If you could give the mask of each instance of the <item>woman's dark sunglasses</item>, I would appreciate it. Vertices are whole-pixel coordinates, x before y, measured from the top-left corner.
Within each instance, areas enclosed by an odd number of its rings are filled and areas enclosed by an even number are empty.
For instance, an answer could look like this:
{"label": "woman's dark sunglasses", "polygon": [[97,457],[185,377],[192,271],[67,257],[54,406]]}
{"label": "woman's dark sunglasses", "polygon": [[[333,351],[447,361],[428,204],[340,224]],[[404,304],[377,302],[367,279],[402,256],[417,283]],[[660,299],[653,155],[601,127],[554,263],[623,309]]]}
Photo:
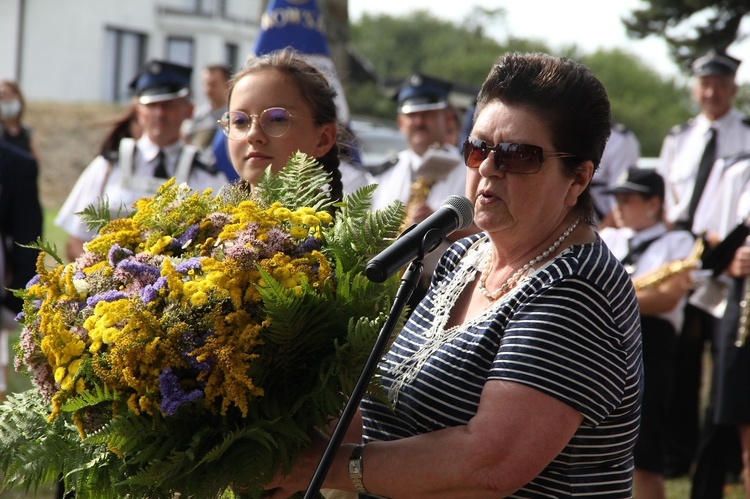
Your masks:
{"label": "woman's dark sunglasses", "polygon": [[574,154],[558,152],[545,154],[542,148],[534,145],[513,143],[499,143],[491,147],[483,141],[470,136],[465,139],[463,146],[463,155],[466,166],[473,168],[479,168],[483,161],[487,159],[490,151],[494,153],[493,157],[495,167],[501,172],[521,174],[534,174],[538,173],[546,159],[553,157],[574,157]]}

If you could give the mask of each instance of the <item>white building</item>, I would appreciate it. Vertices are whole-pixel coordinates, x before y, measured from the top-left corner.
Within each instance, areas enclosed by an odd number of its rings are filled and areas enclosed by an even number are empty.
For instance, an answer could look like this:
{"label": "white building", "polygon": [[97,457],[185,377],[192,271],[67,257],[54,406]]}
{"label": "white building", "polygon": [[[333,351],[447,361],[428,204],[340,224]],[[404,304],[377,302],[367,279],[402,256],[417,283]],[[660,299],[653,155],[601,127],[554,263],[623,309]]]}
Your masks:
{"label": "white building", "polygon": [[264,0],[0,0],[0,79],[18,80],[26,98],[32,100],[126,102],[130,96],[128,85],[146,60],[161,59],[194,67],[192,82],[194,95],[201,96],[200,67],[221,62],[237,70],[251,52],[260,28],[260,19],[265,4]]}

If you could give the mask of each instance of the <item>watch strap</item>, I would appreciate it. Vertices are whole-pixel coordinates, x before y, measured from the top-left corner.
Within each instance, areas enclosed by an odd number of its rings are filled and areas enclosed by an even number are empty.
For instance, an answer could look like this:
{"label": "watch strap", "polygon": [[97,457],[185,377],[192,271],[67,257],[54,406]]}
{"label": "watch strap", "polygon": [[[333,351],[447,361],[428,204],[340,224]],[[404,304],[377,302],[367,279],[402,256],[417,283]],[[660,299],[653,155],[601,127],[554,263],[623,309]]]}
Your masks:
{"label": "watch strap", "polygon": [[363,483],[363,470],[364,466],[363,457],[363,453],[364,445],[356,445],[350,456],[348,465],[349,475],[354,486],[358,493],[363,494],[369,494]]}

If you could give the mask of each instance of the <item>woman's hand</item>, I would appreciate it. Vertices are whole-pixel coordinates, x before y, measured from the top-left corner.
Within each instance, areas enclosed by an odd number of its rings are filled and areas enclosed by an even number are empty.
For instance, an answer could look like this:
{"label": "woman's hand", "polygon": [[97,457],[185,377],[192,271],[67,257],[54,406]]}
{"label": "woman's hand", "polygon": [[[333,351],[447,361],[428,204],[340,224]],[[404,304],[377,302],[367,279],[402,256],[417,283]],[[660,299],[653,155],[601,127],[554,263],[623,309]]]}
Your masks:
{"label": "woman's hand", "polygon": [[750,275],[750,246],[740,246],[735,253],[734,257],[727,270],[729,275],[733,277],[744,277]]}
{"label": "woman's hand", "polygon": [[328,443],[328,438],[316,431],[312,436],[312,444],[307,448],[302,449],[297,459],[288,473],[284,473],[283,469],[277,470],[270,482],[263,488],[269,492],[265,497],[276,499],[285,499],[297,492],[304,492],[308,487]]}

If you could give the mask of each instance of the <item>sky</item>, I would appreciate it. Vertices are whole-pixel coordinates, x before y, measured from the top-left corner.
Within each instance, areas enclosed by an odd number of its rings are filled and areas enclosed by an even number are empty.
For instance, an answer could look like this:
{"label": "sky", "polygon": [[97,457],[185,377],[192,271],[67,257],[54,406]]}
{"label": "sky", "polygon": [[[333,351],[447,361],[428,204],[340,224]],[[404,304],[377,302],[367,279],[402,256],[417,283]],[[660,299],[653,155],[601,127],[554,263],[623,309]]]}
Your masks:
{"label": "sky", "polygon": [[[509,35],[518,38],[534,39],[544,42],[553,49],[569,46],[575,43],[583,52],[590,53],[600,48],[607,49],[619,48],[633,53],[641,58],[643,62],[665,77],[682,78],[677,67],[669,58],[666,43],[653,36],[640,40],[632,40],[627,37],[621,18],[641,6],[640,0],[498,0],[480,3],[464,0],[348,0],[350,20],[356,21],[364,14],[385,14],[400,16],[417,9],[428,9],[434,16],[461,23],[471,12],[476,12],[475,4],[490,8],[502,7],[506,12],[505,22],[496,26],[500,41]],[[731,46],[728,50],[728,54],[745,61],[740,67],[737,76],[738,83],[750,83],[750,37],[742,43]],[[750,33],[750,22],[745,18],[741,27],[745,32]]]}

